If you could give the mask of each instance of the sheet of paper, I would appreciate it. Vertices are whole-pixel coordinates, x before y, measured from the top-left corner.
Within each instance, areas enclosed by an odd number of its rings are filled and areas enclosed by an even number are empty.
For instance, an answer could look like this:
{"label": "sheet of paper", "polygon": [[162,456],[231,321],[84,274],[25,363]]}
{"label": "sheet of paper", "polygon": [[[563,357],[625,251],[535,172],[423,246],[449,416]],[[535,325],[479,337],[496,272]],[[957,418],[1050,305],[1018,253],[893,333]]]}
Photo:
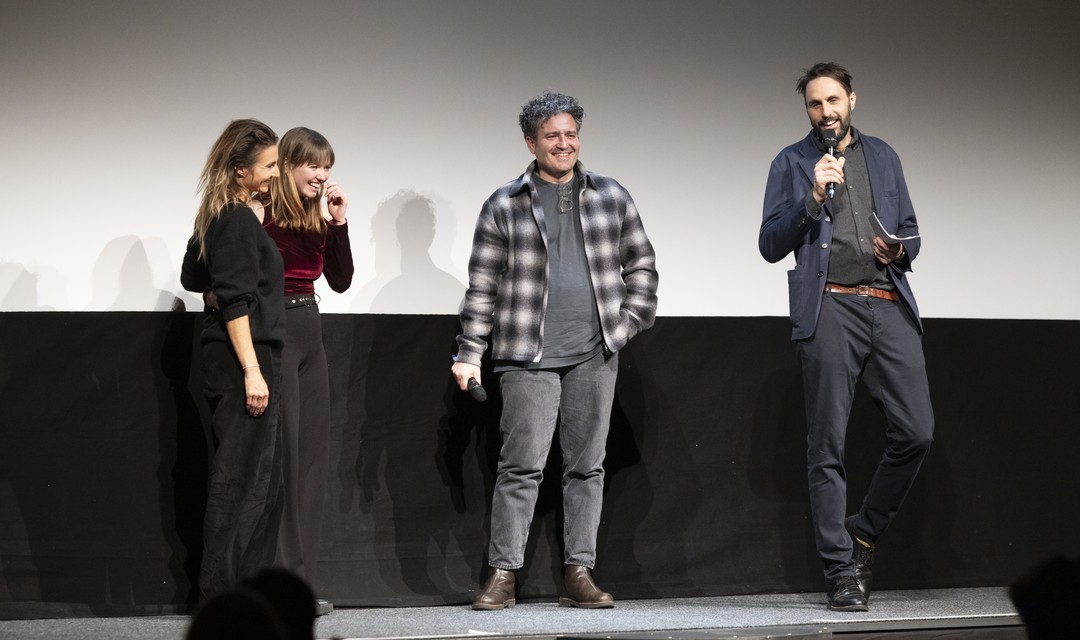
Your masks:
{"label": "sheet of paper", "polygon": [[873,212],[871,218],[872,227],[875,235],[882,238],[887,244],[893,245],[898,244],[906,240],[914,239],[920,237],[917,235],[899,237],[892,234],[885,230],[879,218],[877,217],[876,212]]}

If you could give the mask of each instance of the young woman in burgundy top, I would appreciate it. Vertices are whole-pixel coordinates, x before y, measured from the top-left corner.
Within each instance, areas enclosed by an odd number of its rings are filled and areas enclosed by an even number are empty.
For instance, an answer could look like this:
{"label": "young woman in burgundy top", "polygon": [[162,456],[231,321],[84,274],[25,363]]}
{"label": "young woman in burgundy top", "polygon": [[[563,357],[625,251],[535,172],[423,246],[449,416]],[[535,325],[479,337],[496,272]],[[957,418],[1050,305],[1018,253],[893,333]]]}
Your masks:
{"label": "young woman in burgundy top", "polygon": [[208,500],[204,521],[204,546],[199,587],[204,599],[229,588],[242,579],[273,564],[282,505],[282,477],[279,450],[278,418],[280,365],[286,333],[284,310],[281,305],[283,268],[280,254],[261,226],[252,195],[268,193],[272,179],[278,178],[277,134],[257,120],[237,120],[230,123],[212,147],[200,180],[202,199],[182,267],[181,282],[186,289],[204,294],[207,301],[201,339],[205,392],[211,413],[212,427],[217,444],[209,472]]}
{"label": "young woman in burgundy top", "polygon": [[[280,179],[273,182],[271,204],[263,227],[276,244],[283,258],[287,333],[283,355],[282,404],[282,427],[285,481],[285,506],[278,539],[276,562],[314,584],[319,547],[321,515],[328,465],[330,421],[330,402],[328,369],[313,281],[324,275],[331,289],[341,294],[350,286],[354,269],[346,219],[347,197],[339,185],[327,181],[336,156],[327,139],[315,131],[302,127],[289,130],[282,138],[279,147]],[[333,606],[323,602],[321,614]],[[325,194],[325,210],[321,203]]]}

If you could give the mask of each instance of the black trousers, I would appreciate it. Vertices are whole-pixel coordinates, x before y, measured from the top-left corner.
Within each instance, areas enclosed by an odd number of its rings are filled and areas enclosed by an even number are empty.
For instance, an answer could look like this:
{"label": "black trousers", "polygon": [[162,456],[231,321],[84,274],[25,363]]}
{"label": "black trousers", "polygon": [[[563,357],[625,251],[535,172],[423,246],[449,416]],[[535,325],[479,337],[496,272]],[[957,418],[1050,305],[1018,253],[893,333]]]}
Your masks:
{"label": "black trousers", "polygon": [[243,370],[231,346],[225,343],[211,343],[203,346],[204,372],[204,390],[210,407],[216,447],[210,467],[208,500],[204,522],[204,549],[200,575],[200,592],[206,598],[227,589],[259,570],[273,565],[282,504],[282,474],[278,427],[279,421],[280,351],[264,345],[254,345],[261,371],[270,389],[268,409],[257,418],[247,414]]}
{"label": "black trousers", "polygon": [[831,580],[844,575],[853,575],[852,542],[844,527],[848,500],[844,456],[846,434],[856,383],[861,376],[875,403],[885,412],[887,446],[856,516],[855,530],[861,538],[875,543],[894,518],[908,492],[931,445],[934,423],[921,337],[914,322],[899,302],[854,295],[825,293],[815,335],[797,343],[804,384],[808,433],[808,476],[811,508],[818,551],[823,561],[825,578]]}
{"label": "black trousers", "polygon": [[321,318],[316,305],[287,308],[287,336],[282,356],[281,433],[284,477],[284,506],[277,546],[276,563],[293,571],[310,583],[315,581],[321,533],[322,511],[328,474],[330,435],[330,400],[328,367],[322,336]]}

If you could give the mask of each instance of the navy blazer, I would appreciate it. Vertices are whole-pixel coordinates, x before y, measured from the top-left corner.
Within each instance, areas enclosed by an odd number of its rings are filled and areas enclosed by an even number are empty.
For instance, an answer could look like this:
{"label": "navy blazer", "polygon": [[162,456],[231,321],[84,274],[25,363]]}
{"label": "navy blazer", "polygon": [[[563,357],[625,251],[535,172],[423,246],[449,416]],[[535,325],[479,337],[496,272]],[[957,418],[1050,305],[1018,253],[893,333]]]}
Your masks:
{"label": "navy blazer", "polygon": [[[813,187],[813,168],[822,156],[811,133],[804,139],[782,150],[771,164],[763,205],[763,218],[759,233],[759,251],[768,262],[775,263],[794,251],[797,265],[788,272],[789,302],[793,341],[811,337],[815,331],[828,270],[832,241],[831,201],[826,200],[817,221],[806,213],[806,196]],[[875,210],[885,229],[899,237],[918,235],[919,229],[899,158],[885,141],[860,133]],[[921,239],[916,238],[903,241],[904,255],[887,268],[887,275],[896,288],[901,301],[921,333],[922,326],[917,306],[905,274],[920,250]]]}

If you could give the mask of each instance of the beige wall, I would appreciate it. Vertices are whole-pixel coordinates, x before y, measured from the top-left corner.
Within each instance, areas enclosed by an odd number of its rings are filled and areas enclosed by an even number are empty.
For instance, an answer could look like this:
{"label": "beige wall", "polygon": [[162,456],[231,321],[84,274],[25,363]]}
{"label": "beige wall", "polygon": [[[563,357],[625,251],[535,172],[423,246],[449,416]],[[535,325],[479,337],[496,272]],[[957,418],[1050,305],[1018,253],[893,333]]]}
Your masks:
{"label": "beige wall", "polygon": [[210,144],[231,117],[259,117],[279,131],[306,125],[327,134],[339,156],[333,175],[350,193],[350,224],[357,271],[352,289],[340,296],[319,285],[327,312],[455,313],[464,287],[473,222],[484,197],[522,171],[530,159],[515,122],[521,103],[548,87],[576,95],[586,108],[581,157],[589,168],[619,179],[634,195],[660,257],[660,315],[786,315],[786,263],[770,266],[757,253],[756,238],[767,165],[781,147],[805,135],[808,125],[792,83],[802,68],[832,58],[851,69],[859,97],[855,125],[892,143],[903,160],[925,241],[912,281],[926,317],[1080,318],[1080,304],[1060,287],[1071,277],[1080,218],[1073,186],[1080,177],[1077,63],[1080,43],[1069,31],[1080,22],[1080,5],[1070,2],[796,1],[426,2],[34,2],[18,0],[0,7],[0,172],[7,188],[0,202],[0,310],[158,310],[199,307],[195,297],[179,289],[178,269],[194,212],[196,179]]}

